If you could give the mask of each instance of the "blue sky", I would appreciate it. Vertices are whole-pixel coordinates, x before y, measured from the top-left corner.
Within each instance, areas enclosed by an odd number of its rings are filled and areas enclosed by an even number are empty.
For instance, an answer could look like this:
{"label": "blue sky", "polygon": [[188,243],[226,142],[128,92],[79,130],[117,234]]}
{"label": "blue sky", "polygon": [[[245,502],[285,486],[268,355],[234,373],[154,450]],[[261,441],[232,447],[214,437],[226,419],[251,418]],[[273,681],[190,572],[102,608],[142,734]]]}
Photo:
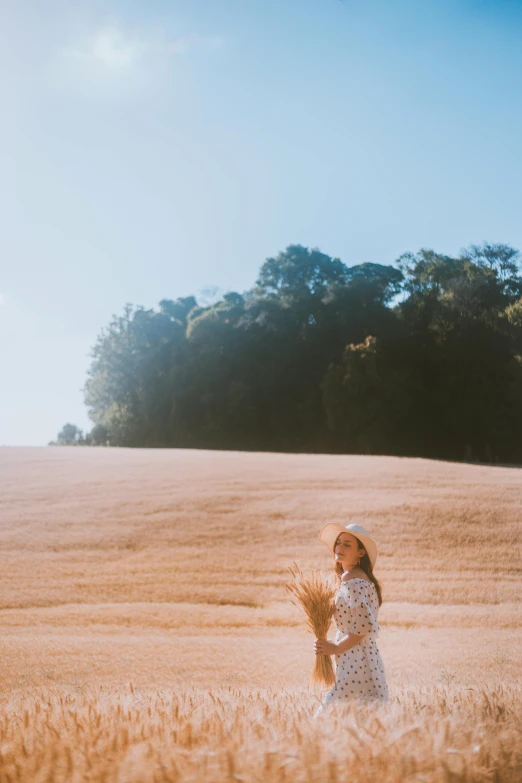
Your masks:
{"label": "blue sky", "polygon": [[451,255],[473,242],[506,242],[522,250],[521,194],[522,184],[522,1],[448,0],[357,0],[152,0],[148,2],[3,0],[0,36],[0,144],[2,164],[0,255],[0,445],[45,445],[67,420],[90,430],[82,392],[96,336],[128,302],[154,308],[160,299],[199,294],[206,286],[242,291],[252,284],[264,259],[294,242],[317,248],[350,264],[365,262],[393,263],[401,253],[427,246]]}

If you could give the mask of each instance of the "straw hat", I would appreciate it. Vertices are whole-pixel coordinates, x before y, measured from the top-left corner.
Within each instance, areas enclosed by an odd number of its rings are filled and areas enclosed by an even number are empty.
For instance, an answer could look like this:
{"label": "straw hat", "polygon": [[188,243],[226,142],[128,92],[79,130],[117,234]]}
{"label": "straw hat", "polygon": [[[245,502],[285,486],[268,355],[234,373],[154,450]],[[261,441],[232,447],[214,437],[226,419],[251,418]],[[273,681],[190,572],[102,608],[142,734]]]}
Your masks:
{"label": "straw hat", "polygon": [[328,523],[322,527],[319,536],[320,540],[325,543],[334,555],[334,544],[339,534],[343,532],[348,532],[355,536],[363,546],[367,552],[373,569],[377,558],[377,546],[367,530],[363,526],[356,524],[349,524],[345,527],[337,523]]}

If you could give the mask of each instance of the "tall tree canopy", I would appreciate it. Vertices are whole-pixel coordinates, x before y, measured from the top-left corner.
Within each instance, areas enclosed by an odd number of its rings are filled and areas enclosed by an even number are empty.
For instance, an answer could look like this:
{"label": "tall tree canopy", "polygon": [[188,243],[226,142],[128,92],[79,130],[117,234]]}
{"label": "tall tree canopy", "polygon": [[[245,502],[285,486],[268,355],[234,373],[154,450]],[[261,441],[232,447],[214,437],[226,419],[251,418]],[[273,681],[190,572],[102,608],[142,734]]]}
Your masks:
{"label": "tall tree canopy", "polygon": [[[398,454],[462,459],[472,454],[481,459],[521,460],[522,454],[522,291],[518,251],[504,244],[472,245],[455,258],[427,249],[402,255],[393,266],[365,262],[351,267],[317,250],[295,245],[265,261],[251,290],[227,293],[218,301],[200,306],[195,297],[160,301],[158,310],[126,305],[123,313],[103,329],[92,351],[92,361],[85,387],[85,400],[95,427],[81,442],[131,446],[171,446]],[[79,437],[64,429],[59,440]]]}

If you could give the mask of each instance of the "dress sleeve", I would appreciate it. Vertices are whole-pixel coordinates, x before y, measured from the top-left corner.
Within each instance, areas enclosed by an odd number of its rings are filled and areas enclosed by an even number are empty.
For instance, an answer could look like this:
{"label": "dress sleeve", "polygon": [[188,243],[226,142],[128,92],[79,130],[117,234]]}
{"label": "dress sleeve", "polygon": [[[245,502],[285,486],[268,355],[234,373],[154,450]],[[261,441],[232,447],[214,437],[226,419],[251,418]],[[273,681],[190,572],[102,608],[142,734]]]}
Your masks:
{"label": "dress sleeve", "polygon": [[363,587],[359,584],[350,583],[350,581],[341,583],[341,595],[349,613],[345,619],[345,624],[349,632],[360,635],[363,635],[371,631],[376,633],[380,630],[376,614],[372,609],[367,592],[367,589],[375,589],[373,585],[369,588],[366,586]]}

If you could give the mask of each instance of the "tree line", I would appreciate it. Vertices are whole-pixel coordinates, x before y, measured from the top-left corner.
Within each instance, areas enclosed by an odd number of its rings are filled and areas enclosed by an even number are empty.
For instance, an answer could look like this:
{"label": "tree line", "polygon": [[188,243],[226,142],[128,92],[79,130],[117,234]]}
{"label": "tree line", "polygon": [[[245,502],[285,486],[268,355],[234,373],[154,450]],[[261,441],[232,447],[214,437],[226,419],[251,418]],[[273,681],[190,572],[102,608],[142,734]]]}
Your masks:
{"label": "tree line", "polygon": [[229,292],[212,304],[200,305],[194,297],[161,300],[156,310],[130,304],[99,333],[83,393],[94,428],[86,435],[68,422],[55,443],[141,447],[171,447],[399,455],[509,462],[522,460],[522,286],[518,251],[506,244],[472,245],[453,258],[427,249],[401,255],[394,265],[364,263],[350,267],[316,249],[293,245],[263,263],[254,286],[244,293]]}

